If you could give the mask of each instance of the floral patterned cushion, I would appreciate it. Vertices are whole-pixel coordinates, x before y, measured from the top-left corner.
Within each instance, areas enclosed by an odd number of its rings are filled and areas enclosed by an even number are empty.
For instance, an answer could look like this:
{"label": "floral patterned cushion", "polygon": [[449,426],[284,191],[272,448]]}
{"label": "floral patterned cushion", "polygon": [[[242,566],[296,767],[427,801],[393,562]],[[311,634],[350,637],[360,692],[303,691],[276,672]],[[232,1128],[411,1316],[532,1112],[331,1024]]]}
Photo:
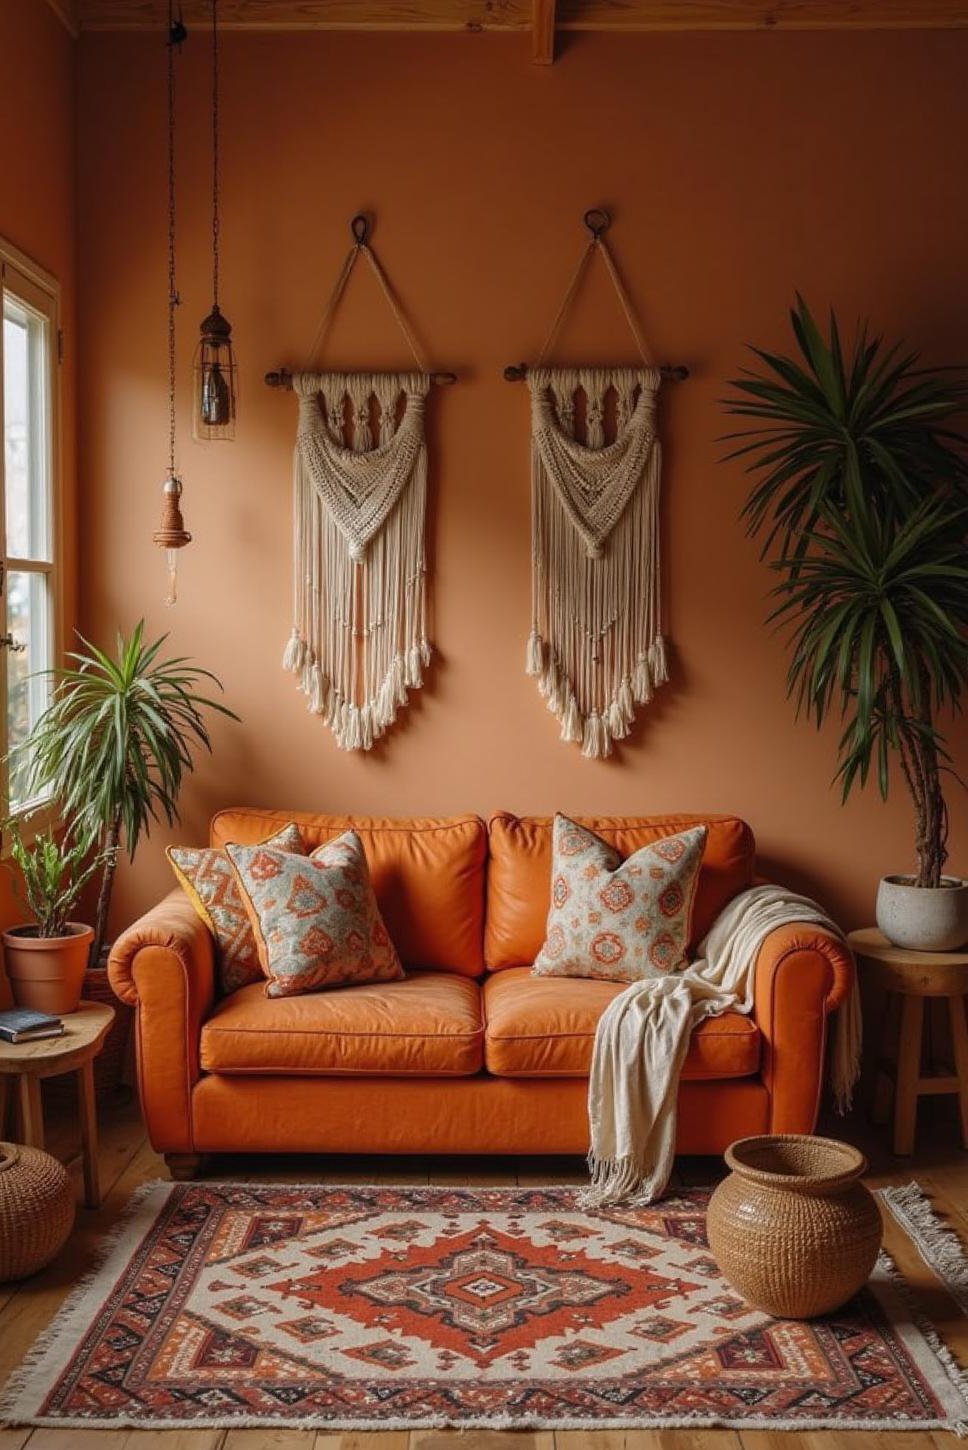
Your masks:
{"label": "floral patterned cushion", "polygon": [[678,970],[685,964],[693,904],[707,832],[702,826],[654,841],[624,860],[616,849],[591,831],[558,814],[554,820],[551,900],[545,941],[532,969],[536,975],[587,977],[629,982]]}
{"label": "floral patterned cushion", "polygon": [[236,874],[241,895],[255,932],[261,966],[267,980],[266,993],[268,997],[285,997],[344,984],[401,979],[405,975],[398,954],[387,933],[374,895],[362,843],[353,830],[319,846],[309,857],[298,857],[270,845],[248,847],[228,844],[225,848]]}
{"label": "floral patterned cushion", "polygon": [[[177,879],[215,939],[216,959],[222,993],[227,995],[250,983],[263,979],[255,936],[240,894],[233,869],[223,849],[172,847],[165,852]],[[304,846],[297,825],[290,823],[269,838],[265,844],[290,852],[305,855]]]}

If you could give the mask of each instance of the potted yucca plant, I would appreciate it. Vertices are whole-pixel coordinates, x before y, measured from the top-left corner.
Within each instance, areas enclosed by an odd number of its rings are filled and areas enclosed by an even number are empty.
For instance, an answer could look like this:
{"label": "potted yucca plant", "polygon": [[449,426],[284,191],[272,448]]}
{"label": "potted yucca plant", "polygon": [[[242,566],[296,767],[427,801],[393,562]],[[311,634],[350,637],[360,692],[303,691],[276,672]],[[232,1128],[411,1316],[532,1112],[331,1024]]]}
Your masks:
{"label": "potted yucca plant", "polygon": [[833,313],[825,338],[799,296],[791,317],[798,355],[786,356],[752,348],[762,368],[734,379],[726,410],[752,422],[736,434],[733,453],[760,476],[743,509],[750,533],[759,535],[777,578],[771,620],[788,630],[791,654],[787,685],[799,711],[820,726],[833,714],[842,721],[837,775],[844,799],[873,775],[884,799],[897,769],[913,804],[916,871],[888,874],[878,888],[877,923],[893,943],[920,950],[954,950],[968,942],[968,882],[946,873],[948,810],[942,781],[954,774],[939,718],[960,710],[968,676],[968,471],[965,435],[954,425],[967,396],[960,372],[919,366],[917,356],[862,329],[847,352]]}
{"label": "potted yucca plant", "polygon": [[8,928],[3,933],[5,965],[16,1005],[58,1015],[75,1011],[80,1000],[93,932],[90,926],[70,918],[87,883],[109,864],[106,851],[91,852],[88,841],[58,835],[50,826],[27,842],[23,835],[24,827],[30,828],[28,820],[9,819],[2,828],[8,843],[14,891],[33,920]]}
{"label": "potted yucca plant", "polygon": [[100,882],[91,952],[92,966],[101,964],[119,849],[133,859],[140,841],[155,820],[172,825],[178,820],[177,802],[186,772],[192,769],[194,748],[212,749],[204,714],[211,710],[237,720],[232,710],[210,697],[207,687],[223,688],[215,675],[182,657],[162,658],[166,635],[146,644],[142,620],[127,638],[119,632],[114,657],[82,638],[82,648],[68,655],[69,665],[52,671],[53,701],[37,722],[22,748],[28,793],[55,799],[76,838],[98,853]]}

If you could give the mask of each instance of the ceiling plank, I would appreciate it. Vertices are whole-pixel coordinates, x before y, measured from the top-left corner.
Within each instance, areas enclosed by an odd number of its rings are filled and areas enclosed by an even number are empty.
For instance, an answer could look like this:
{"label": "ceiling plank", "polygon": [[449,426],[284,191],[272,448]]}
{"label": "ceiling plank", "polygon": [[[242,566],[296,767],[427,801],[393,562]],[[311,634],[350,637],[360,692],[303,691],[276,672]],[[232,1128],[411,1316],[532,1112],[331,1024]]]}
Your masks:
{"label": "ceiling plank", "polygon": [[[254,30],[532,31],[547,38],[549,23],[563,30],[594,31],[786,30],[955,29],[968,27],[968,0],[558,0],[557,8],[551,0],[220,0],[220,17],[223,28]],[[164,27],[167,10],[166,0],[48,0],[57,10],[69,13],[78,4],[83,29],[139,29]],[[207,22],[210,0],[183,0],[184,19],[189,26]]]}
{"label": "ceiling plank", "polygon": [[535,64],[550,65],[554,63],[556,8],[556,0],[532,0],[533,6],[532,37],[532,59]]}
{"label": "ceiling plank", "polygon": [[968,0],[559,0],[559,28],[575,30],[659,31],[780,29],[790,30],[953,29],[968,27]]}
{"label": "ceiling plank", "polygon": [[[422,30],[441,31],[528,30],[531,25],[531,0],[219,0],[219,21],[221,29],[286,30]],[[165,27],[168,0],[81,0],[83,29],[140,29]],[[210,23],[210,0],[182,0],[181,14],[188,28]]]}

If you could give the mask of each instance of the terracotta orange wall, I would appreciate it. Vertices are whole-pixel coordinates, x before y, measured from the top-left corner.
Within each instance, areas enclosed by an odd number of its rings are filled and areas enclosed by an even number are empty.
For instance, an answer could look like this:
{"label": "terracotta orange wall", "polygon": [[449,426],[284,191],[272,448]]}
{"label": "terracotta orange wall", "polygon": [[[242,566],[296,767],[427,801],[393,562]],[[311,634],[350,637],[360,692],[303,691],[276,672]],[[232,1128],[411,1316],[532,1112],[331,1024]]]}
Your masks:
{"label": "terracotta orange wall", "polygon": [[[869,918],[877,877],[911,863],[911,817],[900,791],[886,807],[871,793],[842,810],[831,784],[834,735],[795,725],[784,692],[785,650],[762,626],[769,576],[736,522],[746,480],[720,459],[722,381],[741,365],[745,340],[783,346],[793,288],[848,320],[862,313],[943,363],[968,352],[965,277],[968,35],[880,34],[573,37],[553,70],[531,67],[525,39],[488,36],[227,34],[224,46],[224,307],[235,325],[243,371],[237,444],[196,446],[188,438],[187,377],[192,331],[207,307],[207,45],[195,36],[180,66],[182,466],[193,546],[184,553],[178,609],[165,611],[162,561],[152,544],[165,468],[163,52],[156,37],[93,35],[80,44],[80,257],[84,280],[81,427],[82,624],[100,640],[141,616],[219,673],[244,726],[217,725],[215,759],[203,762],[184,798],[183,839],[202,840],[212,810],[236,802],[397,815],[492,810],[640,813],[680,809],[741,812],[754,826],[767,869],[825,897],[850,926]],[[348,240],[347,219],[360,207],[378,213],[377,245],[437,363],[460,371],[460,385],[433,397],[430,544],[438,663],[430,684],[385,745],[366,758],[341,755],[278,666],[290,622],[290,461],[295,402],[261,385],[266,368],[302,362]],[[535,356],[583,242],[579,216],[592,203],[614,208],[614,242],[658,356],[690,364],[694,377],[665,396],[664,560],[673,678],[615,760],[592,764],[564,744],[522,668],[529,605],[528,398],[500,378],[504,363]],[[407,355],[364,273],[338,321],[327,356],[335,365],[405,364]],[[561,360],[625,359],[631,349],[614,301],[596,276],[561,346]],[[118,924],[131,917],[168,885],[161,830],[118,888]],[[968,872],[965,800],[953,790],[952,866]],[[963,728],[954,737],[962,770],[968,765]]]}
{"label": "terracotta orange wall", "polygon": [[[76,555],[77,523],[75,501],[76,453],[76,377],[75,178],[75,43],[47,4],[40,0],[3,0],[0,38],[0,234],[60,280],[61,288],[61,317],[65,338],[65,358],[61,373],[61,426],[63,497],[63,632],[68,639],[76,621]],[[8,872],[0,870],[0,925],[24,913],[11,899]]]}

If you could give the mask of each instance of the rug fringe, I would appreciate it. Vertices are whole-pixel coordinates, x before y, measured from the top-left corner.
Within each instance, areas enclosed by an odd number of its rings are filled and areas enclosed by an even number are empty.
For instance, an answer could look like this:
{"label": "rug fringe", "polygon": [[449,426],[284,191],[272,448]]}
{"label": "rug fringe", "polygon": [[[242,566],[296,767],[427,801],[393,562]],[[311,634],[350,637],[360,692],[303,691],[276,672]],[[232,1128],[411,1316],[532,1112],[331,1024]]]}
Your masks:
{"label": "rug fringe", "polygon": [[[7,1417],[20,1396],[27,1392],[32,1374],[51,1353],[66,1342],[68,1350],[72,1349],[81,1335],[90,1327],[90,1308],[88,1300],[96,1289],[100,1303],[104,1289],[98,1285],[99,1276],[111,1256],[131,1233],[139,1212],[151,1197],[163,1189],[167,1198],[177,1185],[161,1179],[152,1179],[138,1186],[125,1203],[117,1221],[93,1246],[91,1266],[67,1295],[48,1326],[33,1343],[21,1362],[10,1374],[0,1393],[0,1424],[28,1424],[29,1420],[12,1420]],[[145,1226],[145,1234],[152,1229],[157,1219],[157,1210]],[[71,1424],[66,1420],[55,1419],[51,1424]]]}
{"label": "rug fringe", "polygon": [[[956,1232],[942,1221],[918,1183],[913,1181],[906,1185],[882,1188],[876,1192],[900,1226],[915,1245],[923,1261],[936,1275],[964,1312],[968,1295],[968,1253]],[[965,1402],[965,1417],[948,1426],[959,1438],[968,1438],[968,1368],[961,1366],[938,1331],[919,1306],[916,1295],[889,1254],[881,1251],[879,1263],[911,1317],[912,1322]]]}
{"label": "rug fringe", "polygon": [[927,1265],[942,1278],[946,1288],[956,1300],[964,1313],[968,1316],[968,1250],[955,1230],[938,1216],[927,1197],[916,1182],[880,1189],[882,1197],[896,1219],[915,1244]]}

